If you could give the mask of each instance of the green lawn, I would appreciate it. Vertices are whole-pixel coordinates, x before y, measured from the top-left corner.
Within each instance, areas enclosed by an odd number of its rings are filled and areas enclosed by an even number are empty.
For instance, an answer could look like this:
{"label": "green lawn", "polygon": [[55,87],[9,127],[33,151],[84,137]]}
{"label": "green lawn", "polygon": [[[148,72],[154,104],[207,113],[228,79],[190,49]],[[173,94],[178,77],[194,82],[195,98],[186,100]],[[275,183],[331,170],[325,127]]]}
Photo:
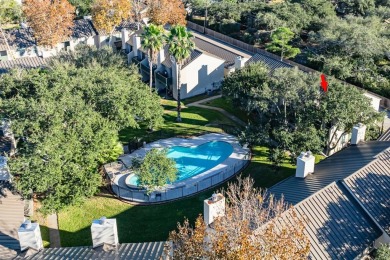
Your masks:
{"label": "green lawn", "polygon": [[194,107],[191,107],[183,109],[181,114],[182,120],[181,124],[176,122],[177,111],[166,111],[164,118],[165,121],[162,127],[151,133],[150,134],[144,126],[139,129],[134,129],[130,128],[124,129],[119,132],[119,138],[122,143],[127,143],[135,138],[142,138],[147,142],[149,142],[163,138],[175,136],[183,136],[198,135],[205,132],[222,132],[222,128],[221,125],[229,125],[233,126],[236,124],[217,111]]}
{"label": "green lawn", "polygon": [[[73,206],[66,209],[59,213],[59,224],[62,246],[72,246],[91,245],[90,225],[92,220],[100,218],[101,216],[112,217],[116,217],[118,226],[119,237],[120,243],[166,240],[170,231],[175,229],[178,221],[182,222],[184,217],[188,217],[192,222],[203,210],[203,200],[210,196],[214,190],[225,186],[226,184],[212,190],[204,192],[189,198],[178,201],[160,205],[148,206],[135,206],[124,203],[105,194],[88,199],[81,207]],[[254,178],[256,187],[269,187],[295,173],[294,167],[286,162],[283,166],[276,171],[267,160],[268,149],[264,147],[255,147],[253,150],[254,154],[253,161],[244,172],[244,176],[250,176]]]}
{"label": "green lawn", "polygon": [[[92,220],[103,216],[117,218],[119,237],[120,243],[166,240],[170,231],[174,230],[178,222],[182,222],[184,217],[188,217],[192,223],[203,210],[203,200],[210,196],[214,190],[226,187],[226,183],[213,189],[185,199],[161,205],[145,206],[134,206],[120,201],[105,192],[89,199],[80,207],[75,206],[69,207],[59,213],[59,224],[62,246],[74,246],[91,245],[90,225]],[[164,125],[161,129],[150,134],[144,128],[138,129],[125,129],[120,132],[120,140],[125,143],[131,138],[146,136],[147,140],[151,141],[162,138],[167,133],[171,135],[196,135],[205,132],[222,132],[221,128],[207,126],[211,124],[234,124],[228,119],[217,111],[193,107],[182,110],[183,123],[176,123],[176,111],[166,111]],[[256,187],[267,188],[295,173],[295,167],[286,160],[280,168],[275,169],[268,160],[268,148],[257,146],[252,149],[253,153],[252,161],[244,172],[242,176],[251,176],[255,181]],[[172,101],[163,101],[164,106],[172,105]]]}
{"label": "green lawn", "polygon": [[219,98],[203,103],[203,104],[215,107],[219,107],[232,114],[239,118],[245,122],[248,122],[250,119],[249,115],[244,111],[233,106],[232,101],[229,99],[225,97],[221,97],[223,98]]}

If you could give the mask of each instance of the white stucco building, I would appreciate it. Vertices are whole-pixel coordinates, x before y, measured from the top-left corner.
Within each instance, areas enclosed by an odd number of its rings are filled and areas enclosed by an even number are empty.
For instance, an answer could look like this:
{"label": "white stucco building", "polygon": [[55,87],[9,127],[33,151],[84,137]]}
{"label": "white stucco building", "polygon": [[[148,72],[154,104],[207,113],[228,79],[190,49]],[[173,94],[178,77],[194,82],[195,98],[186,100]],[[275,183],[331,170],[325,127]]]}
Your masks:
{"label": "white stucco building", "polygon": [[[210,90],[218,89],[225,76],[236,68],[241,68],[250,57],[250,54],[235,49],[204,36],[192,32],[194,35],[195,48],[191,53],[190,57],[183,63],[180,73],[180,91],[182,99],[206,93]],[[177,99],[178,89],[178,75],[177,71],[178,67],[169,54],[167,45],[159,51],[157,61],[153,66],[154,80],[154,85],[159,92],[167,92],[172,95],[174,99]],[[149,64],[146,50],[142,49],[141,40],[142,30],[138,30],[130,34],[129,39],[126,43],[125,50],[128,56],[128,62],[139,66],[143,81],[149,81]]]}

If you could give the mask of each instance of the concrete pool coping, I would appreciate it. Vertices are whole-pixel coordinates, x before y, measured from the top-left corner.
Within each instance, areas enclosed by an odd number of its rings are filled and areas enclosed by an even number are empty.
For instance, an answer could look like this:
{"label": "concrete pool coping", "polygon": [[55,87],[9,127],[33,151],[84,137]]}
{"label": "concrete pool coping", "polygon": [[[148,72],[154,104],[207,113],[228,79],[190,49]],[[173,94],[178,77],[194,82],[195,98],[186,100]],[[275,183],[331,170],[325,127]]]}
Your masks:
{"label": "concrete pool coping", "polygon": [[[131,167],[131,161],[133,157],[143,158],[147,152],[154,148],[168,148],[174,146],[183,146],[185,147],[198,146],[211,141],[220,141],[229,143],[233,147],[233,151],[229,157],[216,166],[204,172],[184,180],[173,183],[165,186],[163,189],[155,191],[151,198],[154,198],[155,193],[165,192],[166,202],[170,196],[166,191],[181,189],[182,198],[193,193],[199,192],[199,185],[203,191],[208,188],[206,184],[202,182],[211,178],[210,187],[223,182],[225,179],[229,178],[245,166],[250,157],[250,150],[247,146],[242,147],[236,137],[228,134],[212,133],[191,138],[177,138],[177,137],[159,140],[148,144],[130,154],[124,155],[118,158],[124,165],[127,168]],[[141,192],[139,191],[133,191],[126,185],[125,180],[129,173],[127,169],[127,171],[116,172],[115,178],[112,181],[112,186],[114,193],[124,199],[139,202],[151,202],[149,196],[148,196],[147,200],[141,196],[134,196],[133,192]],[[196,192],[185,193],[196,185]],[[213,176],[217,176],[216,183],[213,184]],[[115,188],[117,188],[117,192],[115,192]],[[182,190],[186,188],[186,192]]]}

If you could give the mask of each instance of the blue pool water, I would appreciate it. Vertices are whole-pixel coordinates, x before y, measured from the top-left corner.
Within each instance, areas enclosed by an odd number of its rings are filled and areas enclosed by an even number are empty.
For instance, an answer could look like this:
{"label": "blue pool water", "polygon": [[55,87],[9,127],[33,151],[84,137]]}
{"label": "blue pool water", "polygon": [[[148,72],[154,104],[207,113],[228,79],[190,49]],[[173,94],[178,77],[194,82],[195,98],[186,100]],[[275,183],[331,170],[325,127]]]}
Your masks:
{"label": "blue pool water", "polygon": [[[226,142],[220,141],[211,141],[198,146],[193,147],[173,146],[168,149],[167,156],[175,160],[178,171],[178,177],[176,181],[181,181],[187,179],[204,172],[216,166],[222,162],[232,154],[233,150],[232,145]],[[136,175],[132,175],[128,180],[128,184],[136,186],[138,185],[138,179]]]}

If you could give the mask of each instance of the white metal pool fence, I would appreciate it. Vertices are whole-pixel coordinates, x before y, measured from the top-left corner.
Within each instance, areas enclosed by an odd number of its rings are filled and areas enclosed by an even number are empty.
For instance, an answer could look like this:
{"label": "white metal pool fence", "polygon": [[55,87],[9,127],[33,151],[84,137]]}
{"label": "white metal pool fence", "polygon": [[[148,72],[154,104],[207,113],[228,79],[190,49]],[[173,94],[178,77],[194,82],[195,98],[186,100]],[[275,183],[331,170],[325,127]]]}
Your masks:
{"label": "white metal pool fence", "polygon": [[[138,190],[119,186],[114,180],[116,174],[105,169],[106,175],[110,182],[112,190],[117,197],[130,201],[140,203],[151,204],[155,203],[166,202],[195,194],[208,189],[222,183],[226,180],[234,176],[243,170],[248,164],[251,158],[251,153],[247,152],[242,159],[235,164],[227,166],[223,169],[209,176],[207,176],[196,182],[180,186],[170,187],[155,191],[148,195],[146,190]],[[124,172],[118,172],[119,174]]]}

